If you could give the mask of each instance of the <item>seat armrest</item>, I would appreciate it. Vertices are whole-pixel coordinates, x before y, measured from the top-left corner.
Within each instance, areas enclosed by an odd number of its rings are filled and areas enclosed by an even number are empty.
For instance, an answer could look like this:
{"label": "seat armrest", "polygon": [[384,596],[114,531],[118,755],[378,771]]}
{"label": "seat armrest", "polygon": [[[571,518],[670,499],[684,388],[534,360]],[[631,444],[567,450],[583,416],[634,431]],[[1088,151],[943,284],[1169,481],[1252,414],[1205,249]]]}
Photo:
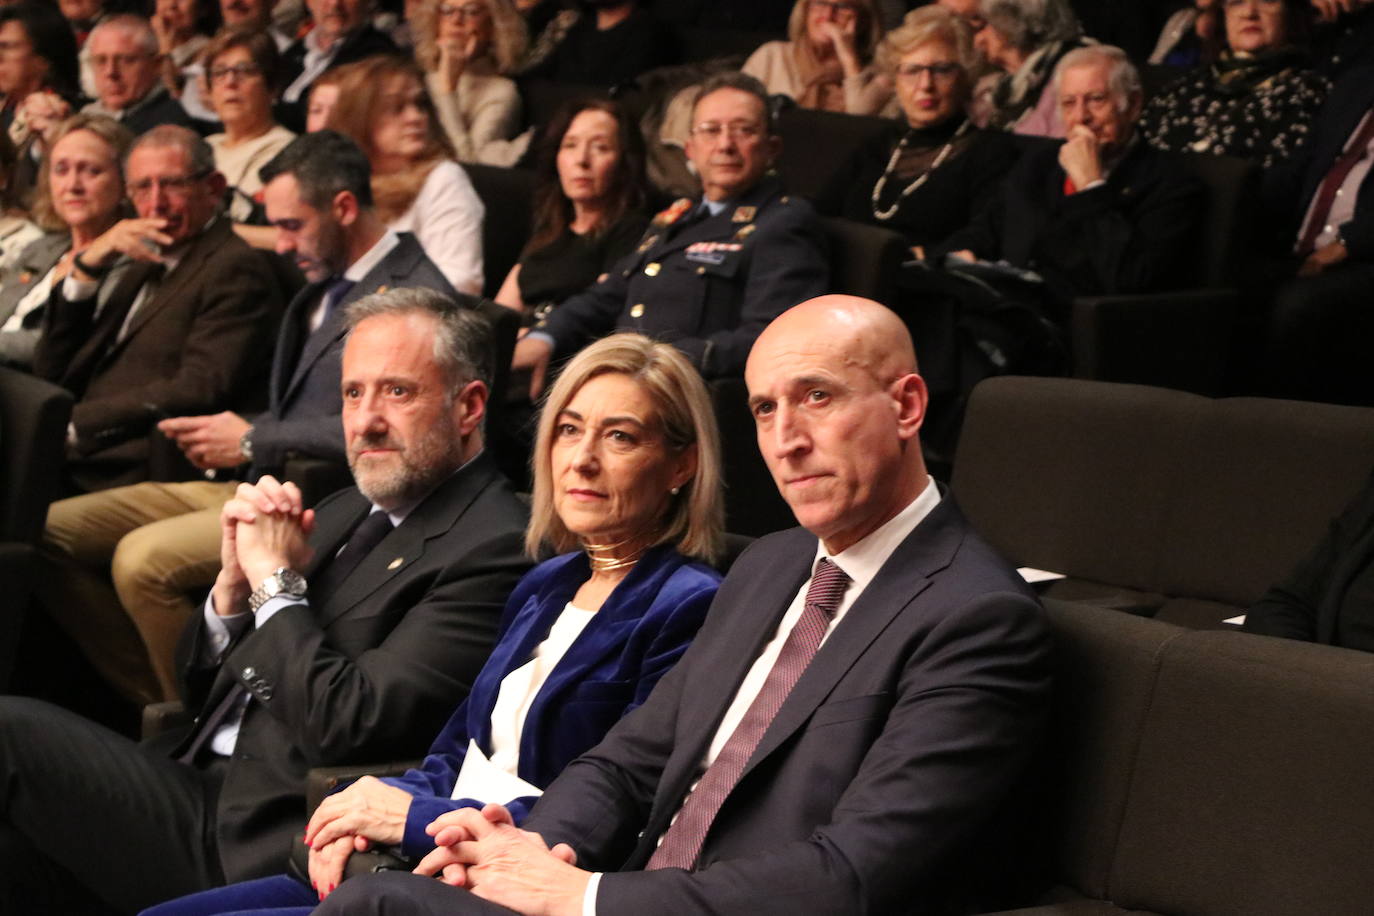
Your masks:
{"label": "seat armrest", "polygon": [[411,769],[419,766],[423,761],[417,759],[389,762],[311,768],[306,777],[307,811],[313,813],[325,797],[341,785],[355,781],[364,776],[370,775],[376,777],[398,776]]}
{"label": "seat armrest", "polygon": [[1159,386],[1211,395],[1220,394],[1227,375],[1239,296],[1233,289],[1197,289],[1149,294],[1083,297],[1073,301],[1071,323],[1074,375],[1078,378]]}
{"label": "seat armrest", "polygon": [[180,701],[173,700],[144,705],[142,712],[142,739],[147,740],[172,730],[190,722],[191,716]]}

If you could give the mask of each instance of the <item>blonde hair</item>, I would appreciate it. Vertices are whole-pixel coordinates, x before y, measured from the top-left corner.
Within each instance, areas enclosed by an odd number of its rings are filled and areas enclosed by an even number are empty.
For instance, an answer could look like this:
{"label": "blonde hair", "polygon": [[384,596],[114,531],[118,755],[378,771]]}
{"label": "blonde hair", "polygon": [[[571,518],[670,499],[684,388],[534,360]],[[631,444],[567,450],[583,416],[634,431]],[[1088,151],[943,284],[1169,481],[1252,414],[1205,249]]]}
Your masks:
{"label": "blonde hair", "polygon": [[879,44],[875,53],[875,65],[879,71],[894,77],[901,58],[921,46],[933,41],[942,41],[953,47],[959,62],[966,74],[975,65],[976,56],[972,43],[971,30],[967,23],[939,5],[932,4],[907,12],[901,25],[889,32]]}
{"label": "blonde hair", "polygon": [[654,543],[674,543],[681,554],[712,563],[721,552],[724,512],[719,438],[710,399],[699,373],[676,348],[635,333],[619,333],[590,344],[569,361],[548,394],[539,416],[536,442],[531,459],[534,484],[526,548],[533,557],[546,542],[560,553],[578,547],[580,542],[565,526],[554,509],[551,458],[554,432],[559,416],[586,382],[603,374],[620,373],[639,383],[650,397],[667,448],[674,453],[695,445],[697,452],[696,473],[672,499],[667,518]]}
{"label": "blonde hair", "polygon": [[[481,52],[481,59],[486,60],[496,73],[507,74],[514,72],[522,61],[529,42],[525,19],[509,0],[477,0],[485,4],[491,23],[492,36],[488,47]],[[415,18],[413,26],[416,37],[415,58],[425,71],[431,72],[438,68],[439,52],[437,41],[438,29],[438,5],[451,0],[425,0]]]}
{"label": "blonde hair", "polygon": [[[69,228],[57,213],[52,201],[49,173],[51,156],[59,141],[71,134],[80,131],[87,131],[102,140],[110,149],[116,171],[123,189],[125,155],[134,139],[132,133],[118,121],[104,115],[77,113],[57,126],[48,145],[39,170],[34,202],[32,209],[34,221],[42,228],[49,231],[60,231]],[[118,220],[123,206],[122,202],[116,208],[114,219]]]}

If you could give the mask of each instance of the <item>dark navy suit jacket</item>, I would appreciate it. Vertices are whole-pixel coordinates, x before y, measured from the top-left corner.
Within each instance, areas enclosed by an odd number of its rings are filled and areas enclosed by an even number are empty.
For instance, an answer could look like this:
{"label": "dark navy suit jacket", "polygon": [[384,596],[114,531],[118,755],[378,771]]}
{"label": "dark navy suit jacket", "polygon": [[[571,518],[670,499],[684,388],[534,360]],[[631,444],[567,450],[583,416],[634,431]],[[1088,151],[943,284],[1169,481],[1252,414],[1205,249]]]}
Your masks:
{"label": "dark navy suit jacket", "polygon": [[569,765],[548,789],[524,824],[551,845],[566,841],[577,853],[579,867],[604,871],[596,901],[597,914],[859,914],[981,912],[1003,906],[982,906],[1026,852],[1003,841],[1024,827],[1013,814],[1028,799],[1027,766],[1042,737],[1048,711],[1050,634],[1037,600],[1024,583],[971,528],[947,498],[900,544],[821,647],[778,711],[706,836],[697,870],[640,871],[696,778],[705,753],[742,680],[811,571],[817,539],[800,528],[759,539],[733,564],[698,638],[645,704],[616,725],[601,744]]}
{"label": "dark navy suit jacket", "polygon": [[[518,775],[535,786],[547,786],[569,762],[599,742],[607,730],[627,712],[643,703],[657,682],[681,657],[702,623],[720,580],[718,572],[688,560],[670,547],[660,546],[647,553],[612,593],[551,672],[529,709],[521,734]],[[505,802],[519,823],[536,799],[450,799],[471,737],[485,753],[491,754],[491,716],[503,678],[526,663],[590,572],[585,555],[579,551],[549,560],[527,574],[508,600],[498,643],[473,685],[471,692],[439,734],[422,766],[388,782],[413,794],[402,849],[414,856],[434,849],[424,827],[442,813],[464,806],[479,807],[487,801]]]}

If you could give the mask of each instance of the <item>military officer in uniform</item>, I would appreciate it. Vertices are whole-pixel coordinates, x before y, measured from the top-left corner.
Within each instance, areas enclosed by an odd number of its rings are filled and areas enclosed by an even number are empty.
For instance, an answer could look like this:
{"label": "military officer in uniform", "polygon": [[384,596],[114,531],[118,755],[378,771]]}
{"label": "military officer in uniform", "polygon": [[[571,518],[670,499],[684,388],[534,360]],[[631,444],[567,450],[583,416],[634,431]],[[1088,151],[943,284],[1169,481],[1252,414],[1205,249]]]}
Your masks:
{"label": "military officer in uniform", "polygon": [[558,306],[517,344],[512,368],[532,370],[531,396],[537,396],[551,357],[567,358],[585,344],[615,330],[638,331],[675,344],[707,378],[741,376],[752,342],[770,321],[792,305],[828,291],[828,252],[818,219],[808,202],[785,194],[776,178],[765,177],[782,143],[771,127],[765,87],[754,78],[738,73],[723,73],[704,82],[697,95],[686,153],[702,182],[702,199],[682,198],[655,217],[637,248],[597,283]]}

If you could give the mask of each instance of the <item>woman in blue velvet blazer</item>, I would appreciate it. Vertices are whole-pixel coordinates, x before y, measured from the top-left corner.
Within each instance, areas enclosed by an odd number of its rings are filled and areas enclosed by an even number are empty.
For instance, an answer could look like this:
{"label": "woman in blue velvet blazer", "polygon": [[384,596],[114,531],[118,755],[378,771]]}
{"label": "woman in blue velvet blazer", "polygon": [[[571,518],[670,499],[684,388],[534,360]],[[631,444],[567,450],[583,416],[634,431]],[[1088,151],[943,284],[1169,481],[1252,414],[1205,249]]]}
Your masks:
{"label": "woman in blue velvet blazer", "polygon": [[264,910],[305,914],[342,880],[349,856],[374,844],[397,848],[403,857],[418,858],[435,848],[426,828],[437,816],[460,807],[502,803],[521,821],[545,788],[571,760],[593,747],[623,715],[643,703],[660,678],[679,660],[702,623],[722,577],[703,562],[719,554],[723,513],[714,415],[701,378],[680,352],[640,335],[620,334],[592,344],[565,366],[544,407],[534,453],[534,488],[526,547],[534,554],[548,544],[559,550],[582,546],[539,565],[522,579],[506,604],[496,646],[470,690],[431,747],[424,764],[394,779],[364,778],[323,801],[307,826],[309,884],[289,875],[262,878],[170,901],[144,912],[149,916],[184,916]]}

